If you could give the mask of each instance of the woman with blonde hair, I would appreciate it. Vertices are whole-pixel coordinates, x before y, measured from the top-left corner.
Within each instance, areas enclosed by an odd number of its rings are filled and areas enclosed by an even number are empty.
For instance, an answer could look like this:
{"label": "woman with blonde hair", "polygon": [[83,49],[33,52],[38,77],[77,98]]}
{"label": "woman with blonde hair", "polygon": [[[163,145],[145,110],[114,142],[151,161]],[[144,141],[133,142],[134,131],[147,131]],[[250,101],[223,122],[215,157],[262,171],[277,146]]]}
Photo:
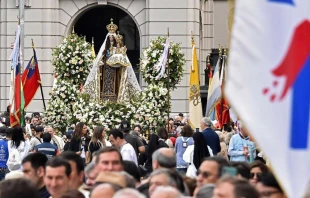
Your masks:
{"label": "woman with blonde hair", "polygon": [[89,144],[89,150],[91,155],[96,151],[107,146],[112,146],[110,142],[105,139],[105,136],[106,134],[104,126],[97,126],[94,130],[91,140]]}

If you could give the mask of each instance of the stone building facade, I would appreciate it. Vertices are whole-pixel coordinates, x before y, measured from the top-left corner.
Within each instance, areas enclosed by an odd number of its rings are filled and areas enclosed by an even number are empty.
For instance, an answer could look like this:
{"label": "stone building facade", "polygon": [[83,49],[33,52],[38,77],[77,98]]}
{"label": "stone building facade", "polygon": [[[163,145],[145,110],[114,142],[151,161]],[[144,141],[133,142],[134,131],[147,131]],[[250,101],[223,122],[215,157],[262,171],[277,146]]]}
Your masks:
{"label": "stone building facade", "polygon": [[[182,81],[177,88],[172,94],[172,113],[188,113],[188,101],[189,69],[191,65],[191,31],[193,31],[198,53],[200,66],[201,85],[204,85],[204,70],[206,67],[206,57],[210,53],[212,48],[218,47],[219,44],[228,46],[228,2],[224,0],[26,0],[25,13],[25,67],[32,55],[31,40],[32,38],[35,44],[41,75],[44,95],[47,103],[50,97],[49,94],[53,84],[53,67],[51,63],[52,55],[52,51],[61,41],[62,37],[70,33],[73,28],[86,13],[92,12],[92,9],[108,6],[116,8],[127,14],[129,18],[133,20],[138,31],[139,39],[137,37],[140,55],[142,54],[142,50],[148,46],[150,40],[158,36],[166,36],[169,29],[171,39],[180,43],[187,60],[186,66],[186,73]],[[8,59],[11,52],[11,44],[14,40],[18,21],[18,0],[0,0],[0,112],[4,111],[9,102],[10,66]],[[43,106],[39,90],[34,99],[27,109],[27,112],[43,112]],[[145,83],[143,83],[140,76],[141,87],[145,87]]]}

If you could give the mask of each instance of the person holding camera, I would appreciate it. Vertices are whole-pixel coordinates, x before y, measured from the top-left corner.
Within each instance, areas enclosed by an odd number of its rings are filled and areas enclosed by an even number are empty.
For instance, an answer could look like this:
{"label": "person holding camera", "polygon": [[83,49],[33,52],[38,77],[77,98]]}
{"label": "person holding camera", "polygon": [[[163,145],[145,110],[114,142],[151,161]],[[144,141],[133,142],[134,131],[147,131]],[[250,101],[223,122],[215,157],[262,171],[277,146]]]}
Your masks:
{"label": "person holding camera", "polygon": [[69,151],[73,151],[77,153],[83,160],[85,165],[85,161],[86,153],[88,151],[88,147],[90,140],[90,136],[89,138],[87,134],[88,130],[86,124],[83,122],[81,122],[77,124],[74,130],[73,136],[70,143],[69,147]]}

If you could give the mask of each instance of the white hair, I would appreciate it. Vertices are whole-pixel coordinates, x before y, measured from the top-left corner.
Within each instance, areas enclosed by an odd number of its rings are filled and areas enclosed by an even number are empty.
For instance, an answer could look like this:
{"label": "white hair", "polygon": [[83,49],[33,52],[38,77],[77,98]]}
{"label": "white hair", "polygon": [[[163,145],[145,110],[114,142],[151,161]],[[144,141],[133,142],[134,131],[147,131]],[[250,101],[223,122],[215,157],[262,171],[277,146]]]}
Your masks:
{"label": "white hair", "polygon": [[129,198],[146,198],[145,196],[136,190],[132,188],[125,188],[123,189],[118,191],[114,194],[113,198],[126,198],[124,197]]}
{"label": "white hair", "polygon": [[207,117],[203,117],[201,121],[207,126],[212,126],[212,124],[211,120]]}
{"label": "white hair", "polygon": [[184,197],[177,189],[170,186],[160,186],[156,187],[156,188],[152,194],[153,195],[158,193],[163,194],[167,194],[172,196],[170,197],[177,198],[184,198]]}

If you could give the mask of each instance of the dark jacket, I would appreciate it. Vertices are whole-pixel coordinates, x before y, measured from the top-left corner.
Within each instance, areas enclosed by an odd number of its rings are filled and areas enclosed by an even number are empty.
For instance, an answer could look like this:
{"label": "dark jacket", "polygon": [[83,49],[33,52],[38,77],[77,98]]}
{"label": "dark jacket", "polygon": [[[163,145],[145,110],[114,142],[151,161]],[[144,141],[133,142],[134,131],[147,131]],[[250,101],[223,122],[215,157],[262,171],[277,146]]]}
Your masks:
{"label": "dark jacket", "polygon": [[86,153],[88,150],[88,144],[89,146],[90,139],[89,137],[85,137],[85,142],[82,141],[81,138],[77,139],[76,137],[72,137],[69,147],[69,151],[71,151],[78,152],[83,150],[83,148]]}
{"label": "dark jacket", "polygon": [[48,142],[43,142],[43,143],[36,146],[35,149],[36,152],[40,152],[46,155],[49,159],[58,154],[58,148],[54,145]]}
{"label": "dark jacket", "polygon": [[218,134],[215,132],[210,128],[206,128],[202,133],[204,137],[205,141],[208,147],[209,146],[211,148],[214,155],[217,155],[221,150],[220,142]]}

